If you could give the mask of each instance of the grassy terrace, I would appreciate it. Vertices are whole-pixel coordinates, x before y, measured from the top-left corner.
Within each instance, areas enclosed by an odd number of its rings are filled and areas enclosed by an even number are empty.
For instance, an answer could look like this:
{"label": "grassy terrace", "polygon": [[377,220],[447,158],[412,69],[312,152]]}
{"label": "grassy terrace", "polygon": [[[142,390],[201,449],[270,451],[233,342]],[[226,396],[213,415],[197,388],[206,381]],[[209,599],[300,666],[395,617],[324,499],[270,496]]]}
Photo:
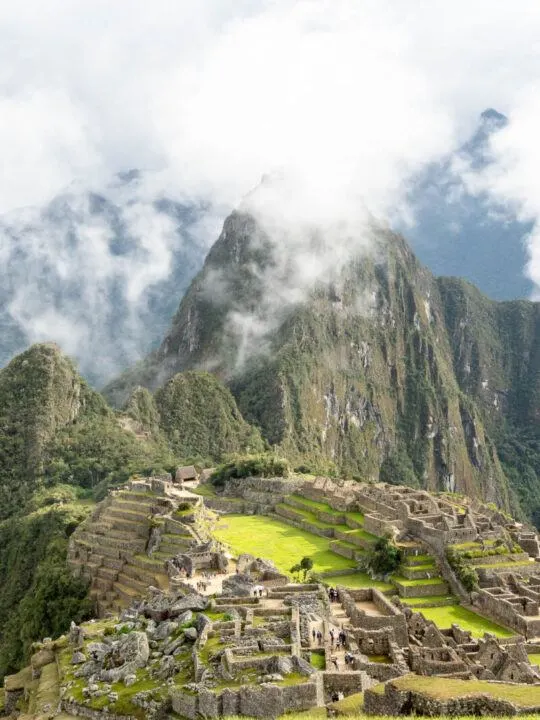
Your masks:
{"label": "grassy terrace", "polygon": [[204,497],[217,497],[213,487],[209,484],[200,484],[195,488],[189,490],[193,493]]}
{"label": "grassy terrace", "polygon": [[297,508],[283,503],[276,506],[276,508],[281,508],[293,513],[297,516],[299,521],[305,521],[316,527],[323,529],[333,529],[337,525],[319,520],[317,516],[312,511]]}
{"label": "grassy terrace", "polygon": [[324,582],[331,586],[341,585],[347,588],[365,588],[372,587],[384,592],[393,590],[393,586],[391,584],[381,581],[373,580],[365,573],[358,572],[353,574],[345,575],[324,576]]}
{"label": "grassy terrace", "polygon": [[394,577],[395,582],[406,587],[415,587],[433,585],[438,585],[444,582],[441,577],[439,577],[428,579],[409,579],[404,577],[398,576]]}
{"label": "grassy terrace", "polygon": [[355,562],[329,550],[330,538],[320,537],[277,520],[263,516],[250,516],[228,515],[219,519],[214,534],[217,539],[229,545],[236,554],[248,552],[254,555],[271,559],[281,571],[288,573],[291,566],[297,562],[304,556],[309,556],[313,559],[315,572],[324,572],[356,568]]}
{"label": "grassy terrace", "polygon": [[419,609],[426,619],[431,620],[441,629],[450,628],[452,624],[456,624],[466,631],[470,631],[474,637],[482,637],[485,632],[490,632],[499,637],[512,637],[515,633],[457,604],[452,604],[439,607],[424,607]]}
{"label": "grassy terrace", "polygon": [[322,511],[334,515],[337,517],[347,517],[359,523],[363,523],[364,519],[363,513],[359,512],[341,512],[333,509],[328,504],[311,500],[299,495],[294,494],[290,497],[303,505],[305,505],[307,509]]}
{"label": "grassy terrace", "polygon": [[525,692],[523,687],[518,684],[494,683],[478,680],[463,680],[450,678],[418,676],[411,674],[392,681],[392,685],[403,691],[413,691],[438,700],[448,700],[462,696],[486,695],[500,699],[507,700],[522,708],[534,707],[540,705],[540,685],[528,685]]}
{"label": "grassy terrace", "polygon": [[456,604],[456,597],[452,595],[446,595],[432,596],[418,597],[401,598],[402,603],[413,608],[419,608],[422,606],[437,602],[443,603],[446,605],[451,605]]}

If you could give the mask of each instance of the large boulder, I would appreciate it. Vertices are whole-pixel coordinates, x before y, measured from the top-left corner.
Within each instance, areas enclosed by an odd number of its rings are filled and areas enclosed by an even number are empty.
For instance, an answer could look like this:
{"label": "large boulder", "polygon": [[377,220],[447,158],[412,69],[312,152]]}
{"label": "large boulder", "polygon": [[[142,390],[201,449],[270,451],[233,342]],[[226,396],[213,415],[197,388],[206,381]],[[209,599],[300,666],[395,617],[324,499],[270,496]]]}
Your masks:
{"label": "large boulder", "polygon": [[170,609],[169,617],[176,618],[187,610],[196,611],[204,611],[208,606],[209,600],[205,597],[196,593],[192,593],[174,601]]}
{"label": "large boulder", "polygon": [[118,642],[117,653],[124,663],[129,663],[135,667],[144,667],[149,659],[150,651],[147,635],[143,632],[135,631],[137,632],[131,632],[122,636]]}
{"label": "large boulder", "polygon": [[239,597],[248,597],[253,595],[253,590],[256,584],[249,576],[242,573],[241,572],[224,579],[222,583],[222,591],[224,595]]}

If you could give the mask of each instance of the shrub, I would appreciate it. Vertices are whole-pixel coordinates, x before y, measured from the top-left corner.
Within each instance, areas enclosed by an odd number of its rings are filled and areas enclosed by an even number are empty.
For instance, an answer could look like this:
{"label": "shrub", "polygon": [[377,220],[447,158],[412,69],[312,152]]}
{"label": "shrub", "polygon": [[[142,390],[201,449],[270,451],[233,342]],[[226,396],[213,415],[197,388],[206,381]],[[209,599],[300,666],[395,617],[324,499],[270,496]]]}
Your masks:
{"label": "shrub", "polygon": [[464,555],[452,548],[447,548],[447,558],[450,565],[458,578],[467,591],[472,592],[478,588],[479,580],[476,570],[465,562]]}
{"label": "shrub", "polygon": [[219,466],[214,472],[211,477],[211,482],[217,486],[223,486],[227,480],[234,478],[257,477],[285,477],[289,475],[290,471],[290,467],[287,460],[276,456],[272,454],[259,454],[257,455],[234,456],[230,461]]}
{"label": "shrub", "polygon": [[401,563],[402,559],[402,553],[389,536],[378,539],[372,548],[368,551],[364,566],[367,571],[373,575],[385,575],[397,570]]}

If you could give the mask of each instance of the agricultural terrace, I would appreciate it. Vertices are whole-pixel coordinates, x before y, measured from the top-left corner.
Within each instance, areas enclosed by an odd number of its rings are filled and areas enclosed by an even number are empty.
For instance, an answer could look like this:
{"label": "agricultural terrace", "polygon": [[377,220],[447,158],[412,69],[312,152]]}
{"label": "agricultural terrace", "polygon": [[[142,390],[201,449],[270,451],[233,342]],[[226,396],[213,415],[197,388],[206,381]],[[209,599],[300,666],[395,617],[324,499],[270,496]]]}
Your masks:
{"label": "agricultural terrace", "polygon": [[356,563],[329,550],[329,539],[288,525],[283,522],[259,515],[246,516],[234,515],[221,516],[213,533],[218,540],[227,544],[235,554],[248,553],[256,556],[270,558],[281,572],[289,573],[291,567],[305,556],[311,557],[314,563],[313,570],[317,573],[336,571],[347,569],[354,570]]}
{"label": "agricultural terrace", "polygon": [[[461,606],[452,595],[440,595],[440,579],[414,578],[414,570],[430,566],[429,556],[413,556],[405,559],[405,572],[410,571],[411,578],[396,576],[391,583],[371,579],[366,573],[355,571],[357,564],[355,560],[342,556],[331,549],[332,538],[320,536],[287,523],[285,517],[281,520],[259,515],[226,515],[220,517],[213,532],[216,538],[229,546],[235,555],[246,553],[271,559],[282,572],[289,574],[290,568],[306,555],[314,561],[313,572],[323,575],[325,583],[353,588],[374,587],[388,594],[394,594],[402,588],[433,586],[434,594],[421,597],[404,597],[403,602],[417,611],[421,611],[427,619],[431,620],[441,629],[448,628],[455,623],[478,638],[488,631],[499,637],[511,637],[514,633]],[[312,511],[322,510],[327,513],[332,511],[328,506],[294,496],[294,501],[301,502]],[[408,559],[423,564],[414,566],[407,566]],[[361,513],[354,513],[356,521],[361,522]]]}

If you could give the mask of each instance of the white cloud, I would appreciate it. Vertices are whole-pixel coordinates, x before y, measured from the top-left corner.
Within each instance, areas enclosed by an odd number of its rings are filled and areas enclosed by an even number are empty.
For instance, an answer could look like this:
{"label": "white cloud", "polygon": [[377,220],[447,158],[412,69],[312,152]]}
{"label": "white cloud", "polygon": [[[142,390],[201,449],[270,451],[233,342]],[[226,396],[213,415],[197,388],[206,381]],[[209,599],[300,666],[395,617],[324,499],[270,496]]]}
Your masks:
{"label": "white cloud", "polygon": [[[82,272],[85,298],[98,325],[107,307],[107,290],[112,278],[121,277],[122,298],[132,305],[135,319],[145,312],[146,292],[167,279],[179,241],[168,220],[154,211],[154,197],[187,197],[215,208],[197,227],[197,244],[206,248],[215,237],[216,220],[241,201],[266,172],[285,174],[287,192],[264,209],[299,227],[316,220],[328,227],[338,218],[359,224],[367,212],[391,220],[395,213],[412,221],[405,199],[406,182],[420,167],[452,150],[469,133],[481,111],[489,105],[511,115],[511,126],[498,136],[493,152],[497,162],[488,175],[474,180],[493,197],[531,218],[540,217],[540,195],[534,175],[540,145],[535,136],[540,110],[534,94],[540,73],[540,6],[535,0],[415,1],[389,0],[170,0],[69,0],[21,0],[0,5],[0,213],[47,202],[75,179],[93,188],[108,187],[114,172],[135,167],[149,170],[145,194],[124,213],[141,248],[120,257],[111,252],[109,225],[85,215],[86,226],[78,225],[83,245],[75,255],[68,253],[65,235],[38,232],[24,238],[30,264],[51,264],[61,280],[73,272],[73,256]],[[13,297],[12,309],[33,340],[72,321],[63,304],[52,305],[43,297],[29,306],[27,293]],[[291,241],[300,271],[295,277],[301,288],[320,271],[320,264],[304,262],[309,250],[293,232]],[[540,232],[530,237],[531,277],[540,283]],[[0,237],[0,258],[12,257],[16,242]],[[89,352],[81,346],[84,329],[71,333],[76,355]],[[345,245],[325,261],[343,262],[349,245]],[[40,302],[45,304],[39,322],[32,322]],[[140,340],[135,340],[131,354],[141,354]],[[144,328],[134,319],[134,337]],[[89,291],[91,276],[97,277],[97,287]],[[14,311],[19,307],[33,308],[25,313]]]}

